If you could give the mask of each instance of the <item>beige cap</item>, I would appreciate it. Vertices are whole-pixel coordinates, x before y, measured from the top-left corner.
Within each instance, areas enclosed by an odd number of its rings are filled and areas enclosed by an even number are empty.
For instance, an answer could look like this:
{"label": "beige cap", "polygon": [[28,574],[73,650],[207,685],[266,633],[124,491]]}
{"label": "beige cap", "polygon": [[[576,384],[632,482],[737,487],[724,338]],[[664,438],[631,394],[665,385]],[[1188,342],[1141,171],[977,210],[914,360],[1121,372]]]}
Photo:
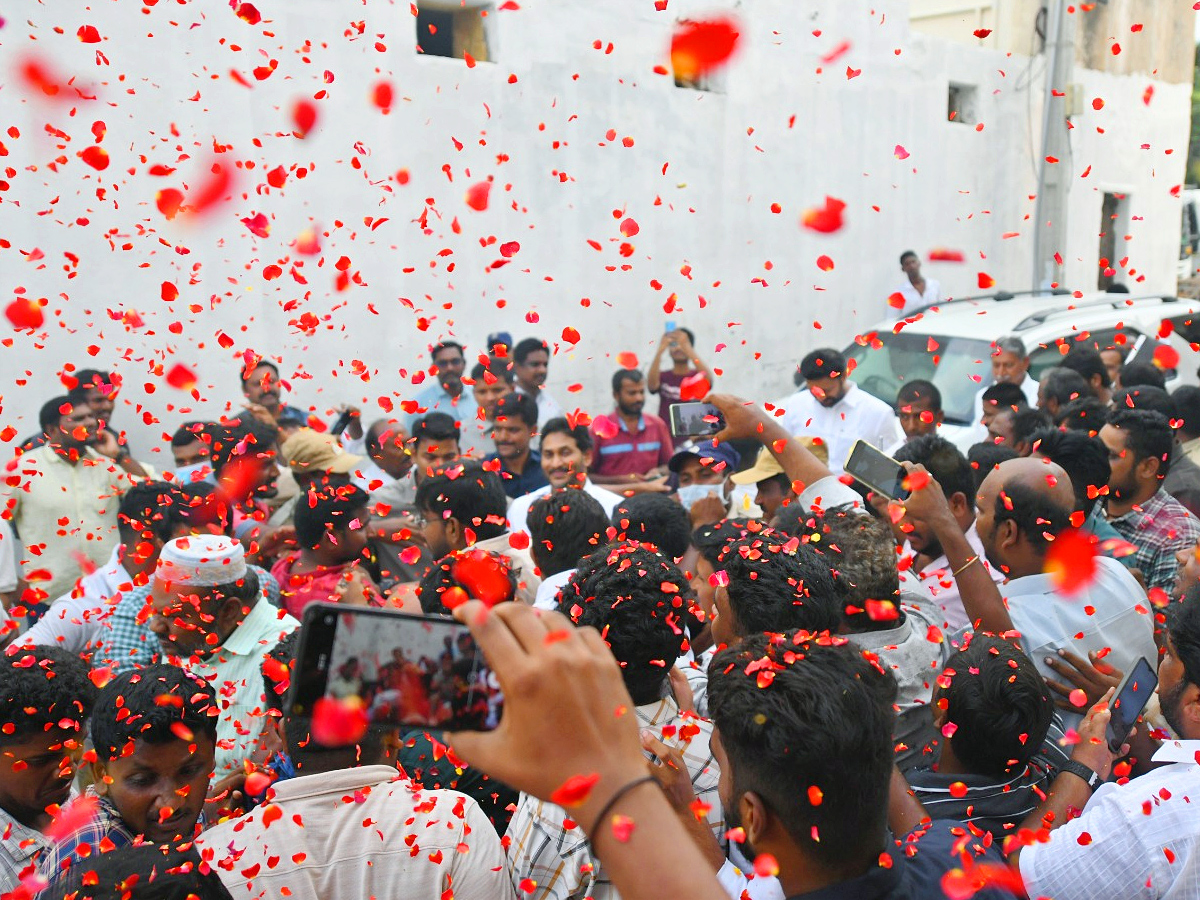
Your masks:
{"label": "beige cap", "polygon": [[302,428],[289,437],[281,447],[281,452],[293,474],[302,475],[318,472],[345,474],[355,471],[361,462],[363,457],[344,452],[333,436],[317,432],[309,428]]}
{"label": "beige cap", "polygon": [[[731,481],[736,484],[743,485],[754,484],[784,473],[780,464],[768,447],[763,446],[760,451],[753,466],[731,476]],[[796,437],[807,449],[823,463],[828,464],[828,452],[824,442],[811,436],[805,435]]]}

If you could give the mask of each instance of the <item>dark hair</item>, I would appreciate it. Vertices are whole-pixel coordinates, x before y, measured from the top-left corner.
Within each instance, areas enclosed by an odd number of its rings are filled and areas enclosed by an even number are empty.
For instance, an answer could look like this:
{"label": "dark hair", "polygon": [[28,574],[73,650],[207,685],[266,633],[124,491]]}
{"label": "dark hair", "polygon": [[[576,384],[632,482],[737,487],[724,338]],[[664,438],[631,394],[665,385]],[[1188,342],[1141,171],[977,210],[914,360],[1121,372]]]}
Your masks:
{"label": "dark hair", "polygon": [[232,900],[232,896],[219,879],[216,868],[203,863],[195,846],[191,844],[178,847],[147,843],[129,845],[91,855],[85,864],[75,864],[38,896],[42,900]]}
{"label": "dark hair", "polygon": [[550,352],[550,347],[544,340],[534,337],[528,337],[518,342],[512,350],[512,357],[515,364],[519,365],[523,365],[528,356],[534,352],[541,351]]}
{"label": "dark hair", "polygon": [[692,330],[686,327],[677,327],[676,330],[686,335],[690,344],[694,347],[696,341],[694,333]]}
{"label": "dark hair", "polygon": [[974,495],[974,482],[972,469],[967,459],[957,447],[945,438],[932,434],[917,437],[905,443],[895,455],[895,460],[923,465],[940,485],[947,499],[957,493],[962,493],[970,503]]}
{"label": "dark hair", "polygon": [[612,390],[613,394],[619,394],[623,384],[627,381],[634,383],[639,383],[644,381],[644,374],[638,369],[633,369],[621,368],[614,373],[611,380]]}
{"label": "dark hair", "polygon": [[579,424],[572,426],[566,417],[554,417],[547,421],[540,430],[540,438],[543,443],[549,435],[558,433],[566,435],[574,440],[579,450],[584,454],[589,454],[593,446],[593,441],[587,425]]}
{"label": "dark hair", "polygon": [[214,688],[204,679],[193,675],[176,665],[155,664],[138,669],[116,674],[100,691],[91,718],[91,736],[98,757],[102,762],[119,758],[135,740],[158,746],[181,738],[175,731],[180,724],[194,735],[207,735],[215,744],[219,711]]}
{"label": "dark hair", "polygon": [[[888,523],[880,518],[842,507],[815,518],[813,533],[808,545],[823,555],[842,594],[841,618],[850,632],[856,633],[890,629],[897,626],[900,603],[900,587],[896,548]],[[881,616],[874,612],[868,601],[891,604],[893,615]]]}
{"label": "dark hair", "polygon": [[32,735],[49,731],[56,726],[76,730],[82,743],[96,697],[96,689],[89,677],[88,668],[77,654],[56,646],[35,645],[26,647],[9,647],[0,654],[0,720],[5,726],[0,732],[0,747],[19,742]]}
{"label": "dark hair", "polygon": [[45,403],[39,410],[39,425],[43,432],[48,432],[57,426],[64,414],[62,411],[64,407],[71,407],[67,414],[72,410],[74,406],[79,405],[78,401],[74,401],[67,395],[62,395],[53,398]]}
{"label": "dark hair", "polygon": [[1190,586],[1180,601],[1170,605],[1167,610],[1166,625],[1170,640],[1175,652],[1175,657],[1183,665],[1185,683],[1200,686],[1200,582]]}
{"label": "dark hair", "polygon": [[995,382],[984,390],[981,398],[984,403],[992,403],[1003,409],[1020,409],[1028,406],[1028,400],[1020,385],[1003,382]]}
{"label": "dark hair", "polygon": [[443,600],[445,592],[453,588],[459,588],[469,597],[472,593],[469,585],[457,580],[454,575],[455,564],[467,554],[484,554],[495,562],[497,570],[503,573],[507,578],[509,585],[508,597],[512,600],[518,587],[516,574],[512,570],[511,560],[507,556],[473,547],[468,551],[452,552],[435,562],[421,578],[417,587],[417,595],[422,611],[428,615],[451,615],[452,609]]}
{"label": "dark hair", "polygon": [[190,531],[209,524],[219,524],[223,534],[229,534],[232,529],[232,508],[216,485],[205,481],[189,481],[178,486],[185,501],[169,510],[169,518],[173,532],[186,525]]}
{"label": "dark hair", "polygon": [[1049,415],[1039,408],[1026,408],[1012,414],[1013,442],[1019,444],[1029,444],[1034,433],[1045,428],[1052,427],[1053,423]]}
{"label": "dark hair", "polygon": [[1080,431],[1064,431],[1057,429],[1046,429],[1036,432],[1032,437],[1033,451],[1059,465],[1070,478],[1075,498],[1075,510],[1089,512],[1094,507],[1098,496],[1097,492],[1108,485],[1111,474],[1111,468],[1106,447],[1099,438],[1089,436]]}
{"label": "dark hair", "polygon": [[691,544],[715,571],[719,569],[721,553],[729,542],[747,536],[750,519],[726,519],[714,524],[702,525],[692,533]]}
{"label": "dark hair", "polygon": [[1184,385],[1175,389],[1170,396],[1175,409],[1176,417],[1179,421],[1179,431],[1190,436],[1200,436],[1200,387],[1189,385]]}
{"label": "dark hair", "polygon": [[944,701],[948,724],[955,726],[949,738],[955,756],[971,774],[997,777],[1021,770],[1043,744],[1054,713],[1054,705],[1044,680],[1031,660],[1013,643],[985,633],[976,633],[964,647],[950,657],[937,681],[934,703]]}
{"label": "dark hair", "polygon": [[273,647],[264,654],[260,669],[264,686],[263,695],[264,710],[278,710],[284,714],[291,679],[295,676],[296,658],[301,630],[295,629],[286,635]]}
{"label": "dark hair", "polygon": [[639,493],[621,501],[613,510],[612,523],[616,528],[621,539],[652,544],[672,559],[678,559],[686,553],[689,546],[692,529],[689,515],[679,502],[662,493]]}
{"label": "dark hair", "polygon": [[794,537],[786,539],[769,531],[727,542],[719,558],[718,571],[725,571],[728,581],[726,589],[734,621],[730,624],[737,636],[744,637],[762,632],[790,632],[800,629],[811,632],[836,631],[840,624],[843,605],[843,596],[827,561],[811,547]]}
{"label": "dark hair", "polygon": [[1060,407],[1056,424],[1070,430],[1096,434],[1105,422],[1109,408],[1097,398],[1089,395],[1077,398]]}
{"label": "dark hair", "polygon": [[428,413],[414,422],[413,429],[414,447],[423,439],[436,442],[453,440],[457,442],[460,438],[461,431],[453,416],[446,413],[434,411]]}
{"label": "dark hair", "polygon": [[[369,506],[370,500],[368,493],[353,483],[337,484],[317,482],[299,496],[293,514],[297,542],[304,548],[316,549],[326,533],[345,530],[350,527],[354,514]],[[363,521],[360,526],[365,527],[367,523]]]}
{"label": "dark hair", "polygon": [[222,427],[219,437],[214,437],[210,453],[209,463],[215,473],[219,474],[230,463],[236,459],[255,455],[277,446],[279,435],[278,428],[253,418],[238,421],[232,427]]}
{"label": "dark hair", "polygon": [[681,571],[665,555],[641,545],[627,542],[611,544],[583,558],[560,593],[559,610],[579,627],[593,626],[601,633],[621,667],[625,684],[635,704],[641,705],[661,699],[663,686],[684,645],[683,617],[694,601],[689,583]]}
{"label": "dark hair", "polygon": [[995,525],[1011,520],[1026,537],[1035,553],[1044,557],[1054,536],[1068,526],[1072,510],[1060,506],[1050,491],[1033,487],[1015,479],[1011,479],[1002,486],[995,499],[994,521]]}
{"label": "dark hair", "polygon": [[808,380],[826,377],[845,377],[847,373],[847,363],[845,357],[838,351],[832,348],[820,348],[809,353],[802,360],[799,367],[801,375]]}
{"label": "dark hair", "polygon": [[1108,424],[1123,431],[1127,449],[1133,452],[1135,463],[1150,458],[1158,459],[1158,480],[1162,480],[1169,471],[1174,435],[1170,423],[1166,417],[1157,412],[1143,409],[1130,409],[1114,408],[1109,417]]}
{"label": "dark hair", "polygon": [[1002,444],[996,444],[986,441],[970,446],[967,458],[969,465],[972,470],[973,486],[973,492],[969,497],[974,498],[978,493],[983,481],[992,470],[1002,463],[1010,459],[1018,458],[1018,454],[1011,448]]}
{"label": "dark hair", "polygon": [[454,341],[443,341],[431,347],[430,354],[431,360],[434,360],[439,353],[447,349],[456,349],[461,357],[465,357],[465,351],[463,345]]}
{"label": "dark hair", "polygon": [[491,416],[496,420],[503,418],[510,420],[516,419],[522,421],[530,429],[536,429],[538,418],[538,409],[536,399],[524,393],[511,392],[500,397]]}
{"label": "dark hair", "polygon": [[1133,409],[1139,409],[1157,412],[1169,419],[1175,418],[1175,406],[1171,397],[1164,389],[1146,385],[1140,385],[1132,387],[1124,387],[1113,395],[1112,410]]}
{"label": "dark hair", "polygon": [[899,262],[902,267],[906,259],[911,258],[915,258],[919,259],[918,254],[914,251],[910,250],[906,250],[900,255]]}
{"label": "dark hair", "polygon": [[942,411],[942,398],[940,390],[930,381],[921,379],[914,379],[901,385],[897,395],[896,406],[898,410],[905,406],[921,400],[928,401],[932,411]]}
{"label": "dark hair", "polygon": [[1165,388],[1165,377],[1160,369],[1151,363],[1135,362],[1129,362],[1122,365],[1120,372],[1121,387],[1126,389],[1136,386],[1146,386],[1155,387],[1161,390]]}
{"label": "dark hair", "polygon": [[[719,652],[709,667],[708,708],[729,763],[734,803],[744,792],[757,792],[801,850],[832,871],[849,872],[874,863],[885,846],[889,783],[894,762],[893,743],[895,680],[869,655],[838,636],[810,642],[801,636],[754,635],[735,647]],[[763,676],[769,672],[775,677],[764,686]]]}
{"label": "dark hair", "polygon": [[190,421],[182,424],[172,435],[170,443],[172,447],[183,447],[198,441],[211,445],[212,441],[212,432],[218,427],[215,423],[203,421]]}
{"label": "dark hair", "polygon": [[474,531],[476,542],[500,536],[507,530],[507,499],[500,476],[484,469],[480,463],[468,460],[455,462],[438,470],[422,481],[416,492],[415,505],[419,510],[453,518],[465,528]]}
{"label": "dark hair", "polygon": [[279,368],[275,363],[265,358],[259,357],[254,361],[252,365],[247,363],[240,370],[240,377],[243,387],[250,382],[251,377],[256,370],[261,367],[268,367],[274,372],[277,381],[279,377]]}
{"label": "dark hair", "polygon": [[1060,406],[1076,399],[1088,396],[1094,396],[1094,392],[1087,380],[1076,371],[1058,365],[1044,371],[1041,377],[1043,397],[1047,400],[1054,399]]}
{"label": "dark hair", "polygon": [[1098,350],[1093,347],[1083,346],[1076,346],[1070,350],[1060,362],[1060,366],[1077,372],[1090,384],[1092,378],[1098,376],[1102,388],[1111,388],[1111,378]]}
{"label": "dark hair", "polygon": [[526,523],[516,523],[526,525],[531,537],[531,552],[543,578],[575,568],[579,560],[607,542],[606,533],[610,523],[604,509],[596,499],[580,488],[562,488],[539,498],[530,506]]}
{"label": "dark hair", "polygon": [[112,373],[92,368],[84,368],[76,371],[71,375],[66,377],[74,381],[74,386],[69,386],[70,391],[95,389],[113,384],[113,378]]}
{"label": "dark hair", "polygon": [[188,502],[179,487],[162,481],[144,481],[133,484],[121,498],[118,514],[118,526],[122,543],[129,545],[148,535],[164,543],[172,538],[176,525],[181,522],[179,508]]}
{"label": "dark hair", "polygon": [[478,381],[482,379],[486,382],[486,375],[490,373],[496,380],[501,380],[510,385],[515,381],[515,375],[511,362],[506,358],[492,356],[490,357],[483,357],[471,368],[471,376],[474,381]]}

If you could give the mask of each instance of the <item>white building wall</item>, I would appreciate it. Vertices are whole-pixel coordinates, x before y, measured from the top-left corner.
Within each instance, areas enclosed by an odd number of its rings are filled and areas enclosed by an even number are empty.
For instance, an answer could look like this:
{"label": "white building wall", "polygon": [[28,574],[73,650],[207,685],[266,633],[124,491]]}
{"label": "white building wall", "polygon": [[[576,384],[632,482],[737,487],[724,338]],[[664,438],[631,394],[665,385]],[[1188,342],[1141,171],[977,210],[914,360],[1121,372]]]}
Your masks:
{"label": "white building wall", "polygon": [[[736,9],[745,24],[744,47],[711,93],[682,90],[659,74],[675,18],[713,6],[671,0],[663,13],[649,0],[521,0],[519,11],[492,11],[489,23],[494,62],[475,65],[414,54],[415,24],[407,3],[259,0],[263,23],[250,27],[223,4],[57,0],[12,14],[0,35],[3,118],[7,190],[0,191],[0,276],[5,304],[19,286],[48,301],[46,329],[36,335],[3,330],[0,422],[28,432],[63,363],[114,365],[126,383],[116,424],[130,430],[141,455],[185,418],[215,416],[239,396],[237,373],[244,348],[280,357],[297,399],[323,413],[343,401],[361,403],[373,419],[382,396],[399,406],[432,341],[452,334],[477,354],[489,330],[557,339],[567,324],[583,337],[552,360],[550,387],[565,408],[605,409],[615,354],[632,350],[646,364],[668,318],[697,331],[699,352],[722,372],[720,387],[759,398],[785,394],[799,356],[816,345],[845,343],[877,321],[897,280],[902,249],[960,248],[969,262],[924,266],[951,294],[974,294],[979,271],[1019,290],[1029,285],[1042,62],[910,32],[905,1],[755,0]],[[1191,86],[1078,71],[1088,102],[1075,128],[1068,269],[1071,285],[1094,289],[1101,190],[1128,190],[1131,240],[1122,241],[1147,290],[1173,290],[1180,204],[1169,192],[1182,179]],[[202,220],[166,222],[153,203],[157,189],[195,183],[216,142],[232,148],[218,159],[244,162],[233,199]],[[98,101],[56,104],[34,96],[12,74],[28,52],[96,87]],[[828,194],[847,201],[846,228],[829,236],[804,231],[797,219]],[[980,130],[945,120],[947,83],[975,83]],[[288,277],[291,241],[315,221],[326,231],[322,257],[302,257],[306,287]],[[306,140],[291,136],[290,106],[324,89],[319,125]],[[77,159],[97,119],[106,122],[110,168],[97,173]],[[155,366],[191,365],[199,376],[200,403],[165,384]],[[494,176],[490,209],[475,213],[463,201],[468,185]],[[371,85],[385,76],[395,85],[395,106],[385,116],[369,102]],[[366,284],[336,293],[334,262],[344,254]],[[265,171],[279,165],[308,167],[279,190],[265,188]],[[621,257],[619,223],[629,216],[640,226],[631,257]],[[270,238],[255,238],[238,220],[260,212],[272,217]],[[287,324],[306,311],[324,320],[311,339]],[[509,240],[521,244],[508,266],[487,270]],[[104,40],[97,46],[75,38],[80,25],[94,25]],[[851,49],[823,67],[820,58],[845,40]],[[251,69],[279,60],[271,77],[255,82]],[[173,304],[159,299],[166,279],[181,289]],[[146,174],[155,162],[178,167],[168,178]],[[267,282],[261,271],[281,263],[284,277]],[[141,328],[112,320],[136,310]],[[667,316],[662,306],[674,291],[680,309]],[[233,349],[217,348],[218,331],[234,337]],[[353,359],[367,363],[368,381],[352,372]],[[822,253],[836,261],[830,273],[815,265]],[[403,187],[393,177],[403,167],[412,177]],[[427,234],[417,224],[429,198]],[[388,219],[372,231],[363,218]],[[143,427],[142,411],[162,421]]]}

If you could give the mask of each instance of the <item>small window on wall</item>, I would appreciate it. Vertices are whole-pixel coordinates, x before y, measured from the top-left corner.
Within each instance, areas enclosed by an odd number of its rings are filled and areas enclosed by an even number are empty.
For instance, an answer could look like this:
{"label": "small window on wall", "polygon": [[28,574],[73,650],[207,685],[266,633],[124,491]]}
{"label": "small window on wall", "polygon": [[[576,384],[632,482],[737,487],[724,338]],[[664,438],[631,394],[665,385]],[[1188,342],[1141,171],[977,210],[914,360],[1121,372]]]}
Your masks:
{"label": "small window on wall", "polygon": [[966,124],[974,124],[976,120],[976,103],[977,91],[975,86],[951,82],[948,89],[948,121]]}
{"label": "small window on wall", "polygon": [[418,7],[417,20],[417,47],[419,52],[425,55],[461,59],[465,59],[468,55],[476,61],[490,61],[487,26],[492,10],[490,5],[467,5],[451,2],[421,2]]}

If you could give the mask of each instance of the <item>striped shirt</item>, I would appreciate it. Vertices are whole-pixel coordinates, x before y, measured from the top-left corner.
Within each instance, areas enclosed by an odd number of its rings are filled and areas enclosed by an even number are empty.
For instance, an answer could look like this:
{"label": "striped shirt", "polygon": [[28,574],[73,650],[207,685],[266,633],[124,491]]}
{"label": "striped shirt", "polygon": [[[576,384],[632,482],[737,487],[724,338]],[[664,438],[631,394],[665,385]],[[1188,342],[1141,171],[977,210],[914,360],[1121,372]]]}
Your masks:
{"label": "striped shirt", "polygon": [[592,423],[591,432],[594,443],[589,471],[594,475],[604,476],[625,475],[644,475],[653,469],[668,464],[674,452],[674,445],[668,426],[658,417],[644,412],[639,418],[637,432],[630,432],[621,416],[615,413],[608,416],[599,416]]}

